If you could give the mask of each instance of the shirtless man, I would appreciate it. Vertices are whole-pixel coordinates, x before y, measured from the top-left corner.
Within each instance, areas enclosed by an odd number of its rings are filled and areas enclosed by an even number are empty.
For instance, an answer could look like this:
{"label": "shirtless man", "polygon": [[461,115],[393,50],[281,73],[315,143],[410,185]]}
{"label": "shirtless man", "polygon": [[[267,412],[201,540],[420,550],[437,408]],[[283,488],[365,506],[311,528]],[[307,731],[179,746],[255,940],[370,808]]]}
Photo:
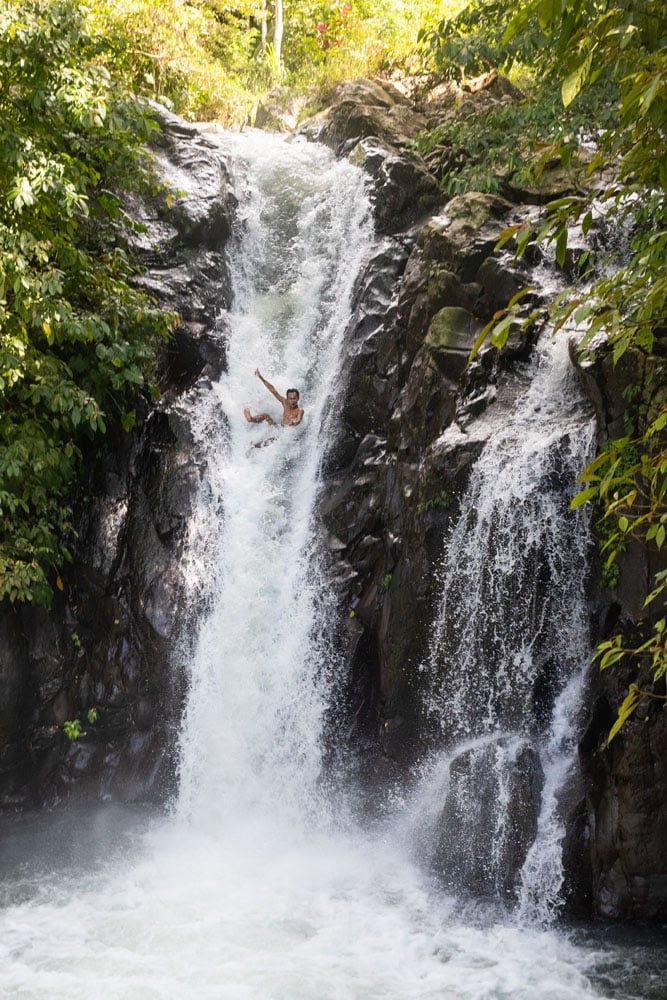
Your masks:
{"label": "shirtless man", "polygon": [[[288,389],[283,397],[261,374],[257,368],[255,374],[272,394],[283,406],[282,426],[297,426],[303,420],[304,410],[298,406],[300,393],[295,389]],[[257,423],[266,422],[271,426],[275,426],[275,420],[266,412],[253,416],[247,406],[243,411],[247,422]]]}

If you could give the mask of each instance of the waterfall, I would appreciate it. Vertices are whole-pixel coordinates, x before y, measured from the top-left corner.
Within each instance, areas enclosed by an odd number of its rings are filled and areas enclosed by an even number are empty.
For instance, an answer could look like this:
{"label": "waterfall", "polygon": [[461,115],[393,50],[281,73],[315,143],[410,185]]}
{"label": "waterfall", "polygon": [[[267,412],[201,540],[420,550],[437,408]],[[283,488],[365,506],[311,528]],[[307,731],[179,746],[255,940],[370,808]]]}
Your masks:
{"label": "waterfall", "polygon": [[588,517],[584,511],[568,512],[578,474],[591,454],[595,426],[570,362],[566,336],[541,344],[529,368],[530,383],[509,414],[502,413],[475,465],[438,572],[441,595],[428,657],[422,668],[429,679],[429,709],[447,745],[443,759],[432,764],[419,795],[430,799],[431,834],[436,834],[435,853],[452,885],[503,898],[518,896],[523,916],[545,921],[559,904],[563,875],[560,853],[564,830],[558,798],[573,765],[584,674],[589,662],[588,612],[586,600]]}
{"label": "waterfall", "polygon": [[[234,165],[240,202],[235,246],[231,252],[234,305],[228,317],[227,370],[202,407],[195,429],[207,466],[193,527],[189,554],[191,589],[215,595],[191,655],[189,695],[182,729],[179,813],[215,823],[221,815],[257,809],[301,817],[325,807],[316,795],[320,769],[322,719],[335,670],[317,609],[327,604],[325,588],[313,558],[312,515],[317,492],[323,428],[351,306],[352,287],[374,237],[362,172],[313,145],[253,134],[225,140]],[[288,387],[298,387],[306,416],[298,429],[246,423],[243,406],[281,418],[281,407],[253,375],[256,366],[285,393]]]}
{"label": "waterfall", "polygon": [[[22,1000],[147,997],[163,1000],[481,1000],[485,998],[576,1000],[599,997],[593,946],[580,947],[555,931],[517,925],[502,912],[460,903],[412,859],[394,831],[356,825],[322,787],[324,711],[335,683],[336,664],[326,638],[333,607],[316,560],[314,543],[320,460],[334,406],[335,381],[357,273],[370,251],[373,235],[363,174],[322,147],[249,133],[218,138],[229,157],[239,202],[238,229],[230,252],[234,284],[233,312],[220,321],[219,337],[228,359],[227,372],[213,385],[201,384],[184,403],[194,426],[201,485],[186,554],[191,626],[177,651],[190,680],[180,740],[180,792],[169,816],[113,808],[22,819],[0,843],[0,997]],[[566,694],[585,656],[583,600],[578,571],[584,548],[583,518],[566,519],[566,496],[591,436],[587,417],[565,371],[560,347],[536,360],[535,382],[512,425],[490,441],[474,474],[468,501],[479,505],[479,518],[496,510],[497,535],[478,528],[486,559],[496,559],[511,527],[535,514],[542,528],[557,533],[542,562],[540,537],[512,541],[516,587],[504,580],[518,618],[505,641],[493,631],[491,615],[480,618],[479,654],[515,655],[493,680],[491,662],[479,663],[480,701],[465,689],[463,670],[474,675],[472,658],[433,689],[433,711],[446,723],[447,705],[456,701],[451,723],[458,747],[436,762],[440,793],[448,781],[460,802],[479,752],[492,754],[502,804],[514,798],[511,762],[533,761],[537,745],[544,780],[537,842],[545,846],[525,861],[526,900],[531,898],[530,880],[544,881],[556,817],[548,795],[558,798],[558,768],[567,766],[573,711]],[[278,405],[252,375],[257,365],[279,388],[298,387],[306,418],[296,430],[250,425],[242,418],[244,405],[279,416]],[[454,589],[446,558],[442,573],[443,605],[430,665],[438,670],[448,645],[446,619],[463,642],[465,621],[452,602],[474,599]],[[550,639],[558,642],[543,719],[515,701],[511,691],[531,692]],[[561,582],[540,615],[528,597],[545,565],[559,572],[573,558],[573,593]],[[477,519],[471,512],[453,543],[472,559]],[[492,815],[499,844],[508,838],[509,807]],[[539,637],[532,646],[518,611],[539,624]],[[524,486],[511,468],[518,451],[523,457]],[[495,508],[487,496],[493,471],[497,475]],[[452,829],[463,822],[451,800]],[[502,508],[500,481],[514,514]],[[484,575],[486,600],[494,581]]]}

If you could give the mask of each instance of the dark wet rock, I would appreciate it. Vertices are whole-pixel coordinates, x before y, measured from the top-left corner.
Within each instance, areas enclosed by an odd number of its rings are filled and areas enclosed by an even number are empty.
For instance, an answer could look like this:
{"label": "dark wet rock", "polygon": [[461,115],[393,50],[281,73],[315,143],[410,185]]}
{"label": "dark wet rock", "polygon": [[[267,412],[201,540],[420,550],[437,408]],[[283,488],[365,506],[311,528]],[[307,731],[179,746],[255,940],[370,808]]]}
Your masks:
{"label": "dark wet rock", "polygon": [[399,233],[427,216],[443,199],[437,181],[417,152],[406,147],[427,125],[426,121],[397,89],[385,81],[373,80],[357,80],[339,84],[326,95],[324,109],[301,125],[300,134],[324,143],[334,150],[338,156],[345,156],[365,170],[371,179],[377,226],[380,233]]}
{"label": "dark wet rock", "polygon": [[513,296],[527,286],[527,276],[524,269],[515,261],[504,255],[502,257],[496,255],[485,258],[477,273],[476,280],[481,286],[489,304],[495,310],[504,308]]}
{"label": "dark wet rock", "polygon": [[[124,799],[164,799],[173,777],[172,753],[184,686],[173,651],[178,642],[184,595],[181,554],[201,473],[189,418],[193,408],[183,405],[183,393],[197,393],[199,384],[218,375],[225,364],[224,331],[218,316],[229,304],[230,286],[224,246],[231,230],[234,206],[224,162],[215,143],[193,126],[157,108],[163,128],[155,150],[157,174],[173,189],[170,197],[163,191],[143,200],[128,201],[127,209],[147,227],[134,243],[146,269],[139,282],[163,306],[178,313],[183,320],[159,358],[160,401],[143,400],[137,408],[137,424],[130,434],[110,430],[102,454],[86,456],[91,473],[77,511],[78,559],[64,576],[64,591],[57,593],[52,609],[2,609],[0,619],[0,806],[10,809],[27,804],[54,805],[65,797],[87,795]],[[63,723],[78,720],[83,733],[74,743],[65,736]]]}
{"label": "dark wet rock", "polygon": [[[452,213],[428,219],[421,229],[387,239],[358,283],[356,309],[348,331],[343,368],[340,431],[324,461],[327,477],[321,514],[327,530],[337,543],[331,555],[331,572],[342,608],[341,617],[356,624],[354,643],[349,640],[347,626],[341,633],[350,678],[349,701],[351,739],[368,740],[393,760],[405,764],[417,758],[428,734],[423,726],[419,665],[425,655],[433,613],[432,575],[442,552],[442,543],[473,463],[495,423],[485,412],[493,402],[499,419],[507,419],[515,396],[496,404],[494,361],[468,367],[468,354],[496,305],[478,278],[478,270],[493,251],[498,231],[513,217],[514,207],[498,198],[483,196],[454,200]],[[500,271],[493,287],[505,279]]]}
{"label": "dark wet rock", "polygon": [[597,685],[597,694],[589,724],[581,743],[581,756],[586,787],[587,829],[594,910],[600,916],[616,919],[664,920],[667,916],[667,875],[664,846],[667,841],[667,713],[659,702],[646,700],[626,723],[610,745],[606,745],[606,738],[631,677],[621,667],[604,672]]}
{"label": "dark wet rock", "polygon": [[349,160],[366,170],[373,180],[373,197],[378,229],[381,233],[395,233],[406,229],[424,217],[443,201],[437,182],[417,154],[398,150],[373,134],[372,138],[362,139],[348,153]]}
{"label": "dark wet rock", "polygon": [[427,258],[445,265],[465,282],[473,280],[483,263],[491,254],[503,229],[526,215],[498,196],[476,192],[456,196],[448,203],[442,214],[430,220],[420,233],[419,244]]}
{"label": "dark wet rock", "polygon": [[479,336],[482,325],[470,312],[458,306],[445,306],[436,313],[431,322],[424,341],[424,349],[428,354],[430,359],[448,379],[459,380],[465,372],[470,354]]}
{"label": "dark wet rock", "polygon": [[426,119],[420,116],[401,93],[389,83],[377,80],[357,80],[340,83],[326,95],[324,109],[301,125],[299,132],[331,147],[339,155],[359,140],[372,136],[394,146],[403,146],[427,126]]}
{"label": "dark wet rock", "polygon": [[574,156],[570,165],[566,167],[561,164],[560,157],[547,164],[537,179],[528,184],[516,174],[506,177],[503,187],[506,195],[514,201],[524,204],[544,205],[556,199],[570,195],[588,193],[593,186],[599,187],[601,178],[593,178],[587,168],[594,155],[581,147]]}
{"label": "dark wet rock", "polygon": [[[448,786],[439,825],[441,834],[437,850],[438,862],[453,887],[484,896],[507,898],[514,895],[518,886],[518,878],[530,847],[536,835],[543,776],[539,756],[529,743],[522,741],[517,745],[506,739],[499,739],[462,752],[450,762]],[[476,805],[474,810],[469,807],[474,797]]]}
{"label": "dark wet rock", "polygon": [[[594,911],[607,918],[665,920],[667,916],[667,870],[664,847],[667,842],[667,714],[660,699],[645,699],[609,746],[605,741],[630,684],[638,678],[621,664],[594,675],[588,725],[579,747],[585,783],[587,823],[584,840],[590,862]],[[610,352],[599,352],[595,362],[580,367],[583,384],[596,408],[601,442],[627,434],[638,410],[653,420],[667,401],[666,360],[630,347],[614,366]],[[633,646],[641,642],[652,622],[665,612],[655,604],[643,606],[657,572],[667,568],[667,555],[631,539],[618,560],[618,581],[614,589],[603,594],[598,638],[621,631]],[[662,684],[654,692],[664,695]]]}

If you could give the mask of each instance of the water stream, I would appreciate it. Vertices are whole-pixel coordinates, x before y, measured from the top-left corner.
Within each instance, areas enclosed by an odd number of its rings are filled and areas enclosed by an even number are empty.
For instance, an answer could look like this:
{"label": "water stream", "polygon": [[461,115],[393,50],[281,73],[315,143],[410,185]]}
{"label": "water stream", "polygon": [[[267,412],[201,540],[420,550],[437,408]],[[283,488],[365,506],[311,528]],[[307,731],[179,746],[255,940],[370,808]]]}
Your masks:
{"label": "water stream", "polygon": [[[499,898],[518,897],[523,918],[543,923],[555,915],[562,900],[561,845],[565,831],[557,800],[574,768],[585,677],[590,660],[586,587],[589,539],[587,512],[568,513],[578,474],[592,453],[595,424],[570,362],[567,337],[551,339],[547,332],[529,364],[527,389],[513,400],[511,414],[501,408],[461,501],[461,512],[447,540],[439,572],[441,595],[427,661],[422,665],[430,686],[430,711],[440,725],[447,750],[427,765],[417,797],[432,797],[431,822],[442,833],[432,846],[454,886]],[[421,839],[428,834],[421,811]]]}
{"label": "water stream", "polygon": [[[657,996],[640,948],[523,924],[493,905],[463,904],[404,845],[405,824],[380,831],[359,828],[323,778],[323,719],[336,682],[336,661],[327,643],[328,598],[314,556],[313,536],[319,465],[354,282],[374,240],[362,174],[319,147],[252,134],[220,138],[233,161],[242,222],[232,251],[235,298],[227,338],[228,372],[209,391],[194,393],[188,403],[207,464],[190,538],[187,567],[193,607],[204,600],[207,613],[182,644],[191,680],[180,744],[180,792],[169,817],[120,807],[24,818],[3,827],[0,856],[0,997],[30,1000],[214,998],[218,1000],[466,1000]],[[253,376],[256,365],[283,390],[299,387],[306,415],[302,428],[278,430],[245,423],[242,406],[278,413],[277,405]],[[541,729],[556,761],[561,750],[556,705],[576,671],[568,669],[559,680]],[[532,727],[512,725],[501,752],[514,758]],[[497,741],[494,728],[470,734],[461,723],[461,739]]]}

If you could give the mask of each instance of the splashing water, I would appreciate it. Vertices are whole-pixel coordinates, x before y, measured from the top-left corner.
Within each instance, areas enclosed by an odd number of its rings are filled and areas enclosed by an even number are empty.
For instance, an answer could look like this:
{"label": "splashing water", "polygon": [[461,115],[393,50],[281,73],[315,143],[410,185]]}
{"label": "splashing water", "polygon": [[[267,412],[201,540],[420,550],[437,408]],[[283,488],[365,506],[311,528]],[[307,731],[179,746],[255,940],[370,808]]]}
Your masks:
{"label": "splashing water", "polygon": [[447,827],[436,852],[449,868],[452,883],[500,897],[519,895],[521,912],[527,919],[548,920],[558,907],[563,876],[560,848],[565,829],[558,811],[558,794],[573,764],[584,675],[590,658],[586,599],[588,519],[584,511],[568,512],[578,475],[591,453],[595,425],[576,381],[569,358],[567,339],[561,336],[540,349],[535,359],[529,388],[517,402],[510,419],[499,420],[475,465],[440,567],[441,599],[425,671],[430,679],[430,712],[439,722],[449,747],[445,754],[448,786],[442,789],[442,767],[430,768],[424,782],[441,805],[434,828]]}
{"label": "splashing water", "polygon": [[[601,995],[591,980],[601,948],[581,949],[556,932],[518,928],[493,912],[466,908],[441,892],[410,860],[398,838],[353,827],[321,789],[322,719],[336,669],[325,641],[328,604],[312,554],[313,513],[318,487],[318,467],[354,279],[369,250],[372,236],[362,174],[319,147],[290,143],[273,136],[247,135],[220,139],[234,163],[243,222],[233,254],[235,303],[227,334],[228,372],[211,388],[199,388],[185,404],[196,428],[197,455],[204,455],[204,475],[186,559],[193,607],[206,610],[183,644],[192,676],[181,739],[180,793],[171,817],[148,818],[117,809],[24,819],[4,833],[0,862],[0,996],[18,1000],[81,1000],[92,995],[118,1000],[134,996],[155,1000],[486,1000],[493,998],[575,1000]],[[244,422],[242,407],[280,412],[251,374],[257,365],[283,389],[298,386],[306,414],[302,428],[267,430]],[[504,748],[508,756],[521,752],[513,736]],[[276,440],[259,449],[251,444],[275,435]]]}

